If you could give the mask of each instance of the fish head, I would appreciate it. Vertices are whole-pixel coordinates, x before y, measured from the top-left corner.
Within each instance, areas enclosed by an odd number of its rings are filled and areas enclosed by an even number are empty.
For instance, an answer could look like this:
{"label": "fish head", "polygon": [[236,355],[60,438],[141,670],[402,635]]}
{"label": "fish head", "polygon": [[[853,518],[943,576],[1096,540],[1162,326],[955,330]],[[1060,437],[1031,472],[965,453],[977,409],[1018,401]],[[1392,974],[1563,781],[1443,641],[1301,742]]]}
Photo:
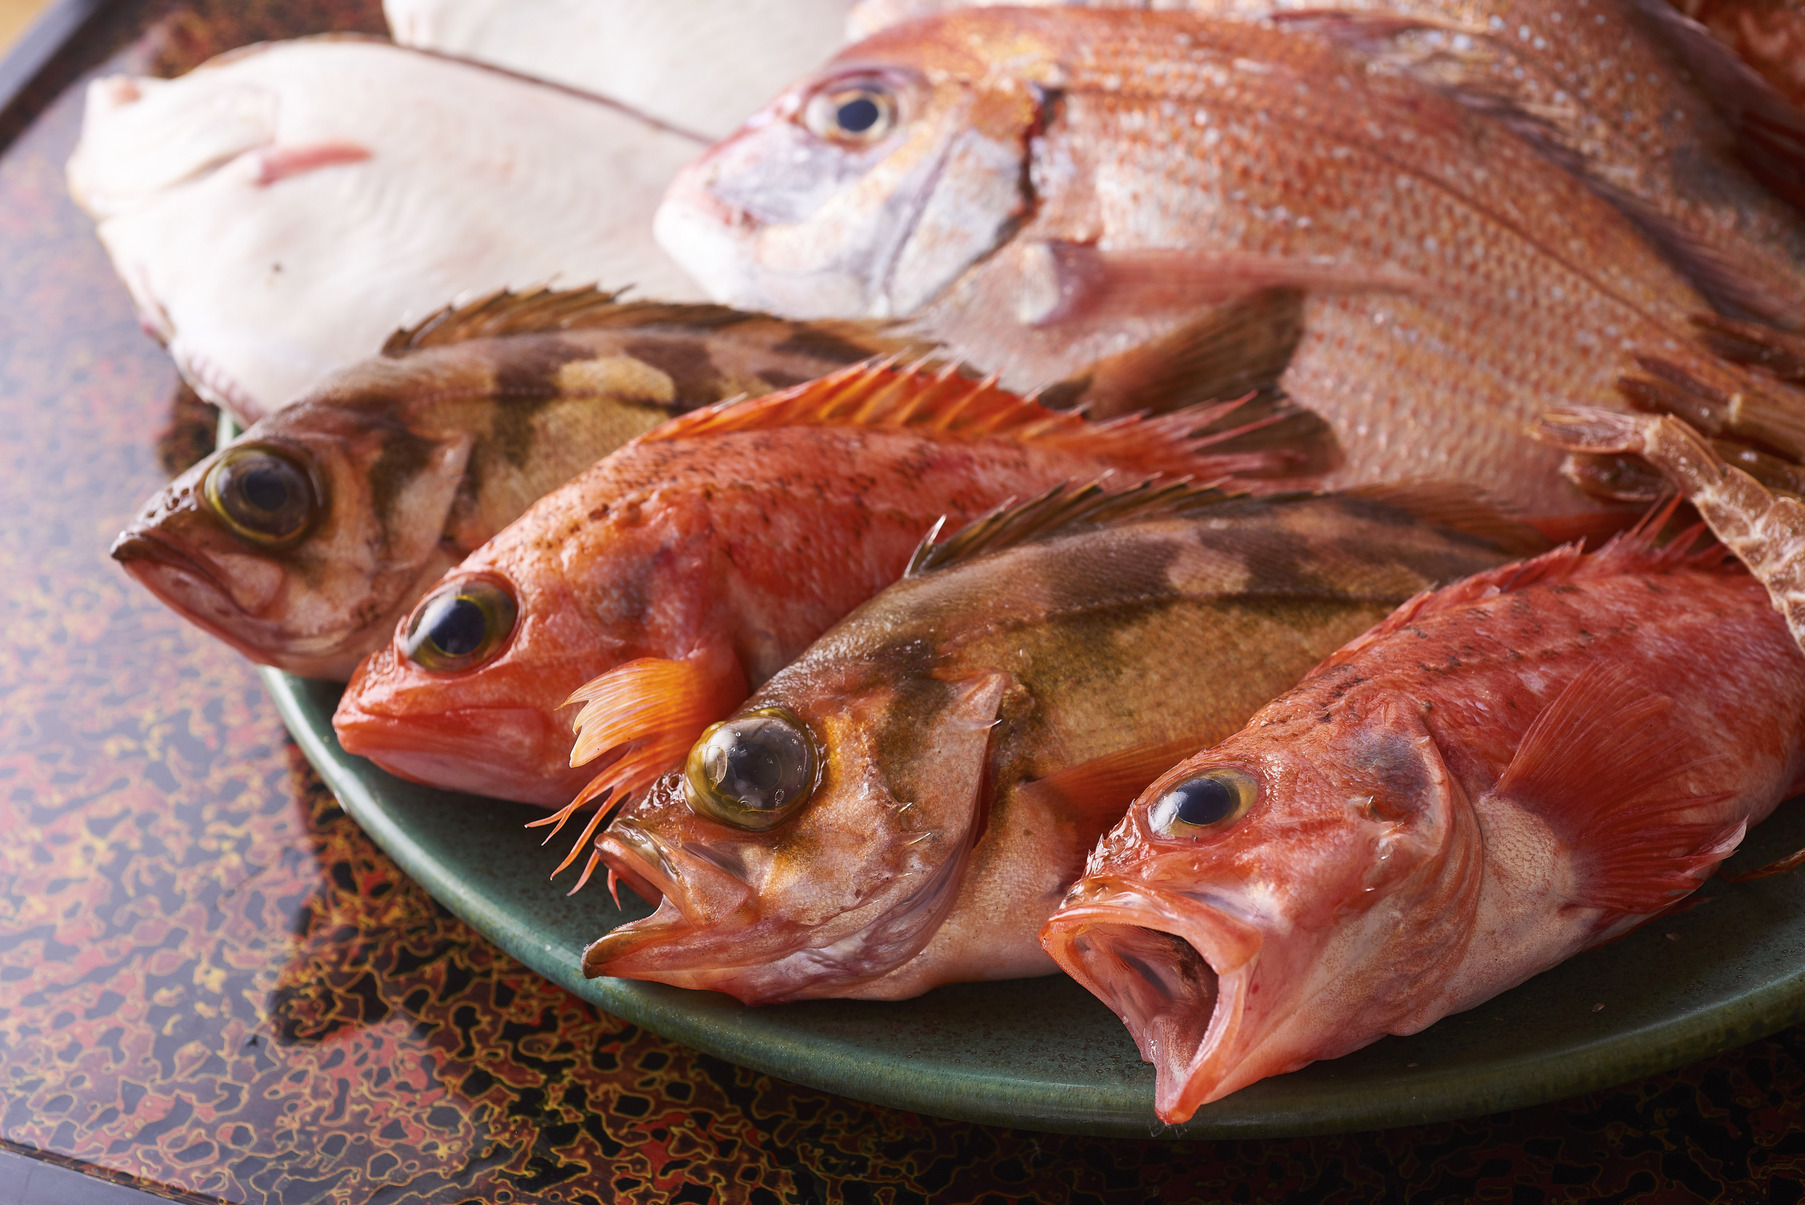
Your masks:
{"label": "fish head", "polygon": [[462,482],[472,440],[466,434],[440,438],[413,433],[386,411],[300,406],[270,417],[184,473],[153,499],[117,539],[110,551],[131,575],[179,613],[256,661],[305,676],[344,680],[448,562],[439,542]]}
{"label": "fish head", "polygon": [[921,309],[1004,243],[1028,211],[1027,158],[1030,138],[1041,122],[1045,87],[1057,73],[1025,30],[1010,31],[979,18],[976,35],[957,26],[969,13],[890,29],[842,53],[821,72],[793,86],[675,178],[657,215],[654,229],[661,246],[718,300],[808,318],[902,317]]}
{"label": "fish head", "polygon": [[579,605],[566,579],[506,543],[506,532],[424,590],[415,605],[391,629],[390,638],[358,667],[338,705],[333,724],[343,747],[400,777],[441,788],[547,805],[566,804],[595,771],[569,767],[573,736],[555,708],[599,666],[626,659],[602,622]]}
{"label": "fish head", "polygon": [[[1360,715],[1284,715],[1282,698],[1233,738],[1178,765],[1152,784],[1092,854],[1084,874],[1043,929],[1042,941],[1057,963],[1117,1012],[1156,1071],[1156,1109],[1167,1122],[1187,1120],[1197,1108],[1253,1081],[1364,1045],[1346,1034],[1379,1034],[1413,990],[1432,991],[1434,965],[1459,927],[1477,884],[1476,844],[1459,782],[1449,773],[1414,701],[1386,697]],[[1377,1015],[1376,1027],[1350,1023]]]}
{"label": "fish head", "polygon": [[988,738],[1008,682],[1001,674],[954,681],[927,676],[887,676],[870,663],[841,666],[804,661],[772,679],[737,714],[707,730],[690,752],[684,771],[669,775],[613,821],[596,846],[612,871],[659,905],[651,916],[615,929],[586,952],[585,973],[647,979],[726,992],[749,1004],[841,994],[894,970],[921,950],[954,904],[972,845],[983,827]]}

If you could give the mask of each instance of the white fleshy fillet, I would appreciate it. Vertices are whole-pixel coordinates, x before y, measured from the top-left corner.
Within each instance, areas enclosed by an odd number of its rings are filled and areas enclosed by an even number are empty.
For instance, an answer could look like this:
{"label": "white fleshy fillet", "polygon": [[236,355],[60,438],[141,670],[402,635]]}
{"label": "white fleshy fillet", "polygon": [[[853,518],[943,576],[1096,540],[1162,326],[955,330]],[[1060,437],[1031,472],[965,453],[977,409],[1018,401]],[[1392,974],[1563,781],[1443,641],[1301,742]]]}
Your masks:
{"label": "white fleshy fillet", "polygon": [[385,0],[384,11],[395,39],[402,44],[481,61],[605,95],[657,119],[711,138],[723,138],[794,79],[818,67],[843,45],[850,0]]}
{"label": "white fleshy fillet", "polygon": [[672,300],[697,300],[699,292],[651,239],[651,217],[670,178],[702,145],[604,104],[506,75],[370,40],[320,39],[271,44],[224,57],[174,81],[113,76],[91,84],[82,136],[67,168],[70,190],[91,216],[148,329],[164,341],[196,390],[248,422],[292,399],[323,376],[375,353],[388,335],[454,301],[506,287],[603,285]]}

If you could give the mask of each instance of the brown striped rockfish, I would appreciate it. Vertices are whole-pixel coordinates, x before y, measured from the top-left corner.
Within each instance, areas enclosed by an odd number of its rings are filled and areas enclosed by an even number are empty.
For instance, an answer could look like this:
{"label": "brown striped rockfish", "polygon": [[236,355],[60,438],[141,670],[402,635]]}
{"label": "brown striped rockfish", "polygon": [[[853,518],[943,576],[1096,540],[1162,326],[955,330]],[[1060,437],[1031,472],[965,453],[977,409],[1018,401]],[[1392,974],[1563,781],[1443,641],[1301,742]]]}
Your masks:
{"label": "brown striped rockfish", "polygon": [[904,999],[946,982],[1031,976],[1053,971],[1036,933],[1081,869],[1084,856],[1137,792],[1206,734],[1225,735],[1323,655],[1420,590],[1505,561],[1510,547],[1537,546],[1537,536],[1437,488],[1257,499],[1174,485],[1109,492],[1095,487],[1060,490],[966,527],[946,543],[924,545],[907,575],[842,621],[693,745],[685,767],[627,806],[596,842],[611,876],[658,905],[652,916],[614,930],[587,949],[584,971],[717,990],[751,1004],[822,997]]}
{"label": "brown striped rockfish", "polygon": [[343,680],[377,647],[432,583],[545,495],[633,437],[691,408],[787,387],[903,346],[866,325],[795,323],[715,306],[616,301],[605,292],[586,290],[500,294],[445,312],[391,338],[381,355],[335,374],[300,400],[258,421],[235,442],[187,471],[151,501],[111,549],[126,570],[179,613],[256,661],[307,676]]}

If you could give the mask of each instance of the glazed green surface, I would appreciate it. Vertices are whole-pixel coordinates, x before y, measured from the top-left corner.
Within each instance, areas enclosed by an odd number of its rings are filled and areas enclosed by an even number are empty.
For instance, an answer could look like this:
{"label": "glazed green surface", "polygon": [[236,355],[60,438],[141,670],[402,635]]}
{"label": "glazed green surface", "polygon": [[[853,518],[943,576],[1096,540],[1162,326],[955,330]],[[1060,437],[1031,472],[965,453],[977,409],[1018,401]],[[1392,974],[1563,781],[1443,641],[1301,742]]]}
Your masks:
{"label": "glazed green surface", "polygon": [[[1153,1115],[1153,1076],[1115,1016],[1071,981],[1054,978],[948,987],[902,1003],[826,1002],[747,1008],[724,996],[626,980],[582,978],[582,947],[609,928],[648,911],[628,892],[619,911],[598,884],[573,897],[546,877],[560,856],[523,827],[542,812],[526,806],[452,794],[400,781],[338,747],[329,722],[340,688],[265,670],[266,679],[293,734],[340,800],[377,843],[443,904],[532,969],[609,1012],[687,1045],[783,1078],[861,1100],[960,1120],[1097,1135],[1223,1138],[1366,1130],[1478,1115],[1561,1098],[1685,1064],[1805,1019],[1805,874],[1740,884],[1712,879],[1688,907],[1410,1038],[1388,1038],[1354,1054],[1257,1084],[1203,1109],[1184,1127],[1163,1127]],[[1750,868],[1805,846],[1805,809],[1795,802],[1754,831],[1734,864]]]}

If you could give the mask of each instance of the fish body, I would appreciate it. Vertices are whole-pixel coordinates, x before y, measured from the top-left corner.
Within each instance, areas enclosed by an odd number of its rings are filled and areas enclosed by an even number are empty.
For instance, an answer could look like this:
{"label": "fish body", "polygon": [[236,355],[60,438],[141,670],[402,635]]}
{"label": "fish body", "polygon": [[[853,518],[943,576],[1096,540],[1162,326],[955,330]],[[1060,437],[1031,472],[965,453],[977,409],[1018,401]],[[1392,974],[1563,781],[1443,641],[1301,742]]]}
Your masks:
{"label": "fish body", "polygon": [[624,0],[385,0],[383,10],[396,41],[407,46],[468,58],[606,96],[656,120],[712,138],[723,137],[795,77],[818,66],[843,45],[850,0],[750,0],[725,6],[711,0],[663,0],[656,4]]}
{"label": "fish body", "polygon": [[1729,46],[1796,105],[1805,106],[1805,6],[1794,0],[1676,0],[1675,7],[1708,28],[1720,41]]}
{"label": "fish body", "polygon": [[[587,951],[584,970],[728,992],[749,1004],[823,997],[905,999],[942,983],[1038,975],[1054,970],[1036,936],[1097,839],[1197,733],[1227,734],[1326,651],[1388,611],[1396,598],[1505,559],[1496,542],[1427,517],[1402,497],[1310,496],[1263,500],[1170,488],[1113,493],[1064,491],[967,529],[832,629],[698,744],[685,776],[671,775],[613,821],[596,846],[612,871],[660,906],[652,916],[612,931]],[[732,759],[786,752],[771,724],[789,725],[820,762],[811,793],[785,799],[775,826],[761,813],[742,821],[733,798],[716,803],[707,750]]]}
{"label": "fish body", "polygon": [[[1595,0],[1580,11],[1562,0],[1181,0],[1151,3],[1127,1],[1080,7],[1180,10],[1211,18],[1267,19],[1285,28],[1317,30],[1381,68],[1398,70],[1509,127],[1640,223],[1715,301],[1752,316],[1794,324],[1805,300],[1805,234],[1796,212],[1768,192],[1743,160],[1750,160],[1764,177],[1796,175],[1805,164],[1778,139],[1768,111],[1766,131],[1745,121],[1750,88],[1733,56],[1654,0]],[[868,0],[853,13],[852,26],[859,36],[932,13],[975,6],[963,0]],[[1773,53],[1798,32],[1799,18],[1732,4],[1720,17]]]}
{"label": "fish body", "polygon": [[1702,557],[1653,549],[1644,531],[1587,556],[1571,546],[1414,600],[1252,717],[1241,731],[1162,774],[1101,843],[1042,936],[1052,957],[1121,1015],[1156,1074],[1157,1113],[1173,1124],[1245,1084],[1367,1045],[1385,1034],[1412,1034],[1667,910],[1695,888],[1798,783],[1805,766],[1805,660],[1757,582],[1715,547]]}
{"label": "fish body", "polygon": [[[112,550],[129,572],[177,611],[258,662],[313,677],[347,680],[358,662],[391,639],[396,624],[432,584],[544,496],[620,446],[678,413],[744,394],[764,394],[897,349],[896,342],[852,325],[812,326],[709,306],[619,302],[594,290],[500,295],[436,315],[416,329],[397,333],[383,354],[331,376],[177,478],[147,505]],[[253,480],[281,494],[280,505],[259,508],[241,492]]]}
{"label": "fish body", "polygon": [[[592,706],[611,710],[621,727],[589,754],[621,753],[607,771],[611,791],[631,794],[676,764],[705,725],[720,718],[854,606],[900,575],[921,537],[942,516],[959,523],[1008,500],[1115,469],[1140,478],[1164,472],[1215,480],[1241,461],[1213,455],[1189,434],[1218,411],[1191,409],[1157,419],[1091,423],[950,373],[879,365],[856,368],[765,398],[684,416],[636,440],[539,502],[451,573],[354,677],[334,720],[343,747],[419,782],[545,804],[565,804],[595,772],[572,769],[573,736],[557,712],[581,686]],[[472,642],[481,652],[448,660],[433,650]],[[419,644],[444,623],[449,643]],[[468,617],[468,642],[454,621]]]}
{"label": "fish body", "polygon": [[67,168],[71,192],[90,215],[148,330],[165,343],[195,391],[248,424],[297,397],[329,373],[375,354],[397,325],[413,325],[449,302],[508,288],[597,281],[673,301],[697,299],[695,287],[645,236],[658,197],[677,169],[700,149],[700,142],[601,102],[488,69],[369,40],[324,37],[234,51],[174,81],[114,75],[90,84],[82,135]]}
{"label": "fish body", "polygon": [[1559,473],[1559,454],[1523,439],[1520,429],[1551,397],[1621,407],[1614,388],[1635,351],[1689,357],[1689,317],[1706,303],[1618,211],[1506,129],[1406,75],[1375,71],[1316,32],[1177,13],[1073,9],[955,11],[880,32],[791,90],[679,176],[657,218],[660,240],[714,295],[794,313],[912,315],[911,324],[1020,385],[1047,381],[1265,289],[1293,289],[1303,334],[1276,368],[1274,384],[1333,428],[1344,460],[1327,484],[1415,478],[1462,479],[1533,512],[1579,504]]}

